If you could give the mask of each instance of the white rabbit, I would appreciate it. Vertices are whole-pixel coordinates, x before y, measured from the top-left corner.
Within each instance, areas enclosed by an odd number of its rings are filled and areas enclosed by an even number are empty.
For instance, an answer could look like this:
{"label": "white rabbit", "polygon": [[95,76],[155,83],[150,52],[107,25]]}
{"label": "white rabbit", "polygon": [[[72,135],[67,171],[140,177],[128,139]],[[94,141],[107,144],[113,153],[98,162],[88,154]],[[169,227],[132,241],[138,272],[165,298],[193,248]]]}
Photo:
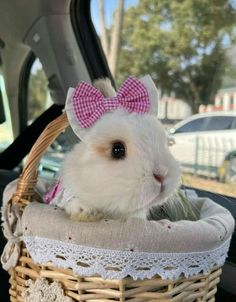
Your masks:
{"label": "white rabbit", "polygon": [[[149,112],[142,114],[128,111],[122,108],[118,108],[105,113],[96,121],[94,125],[86,129],[79,126],[72,113],[76,110],[71,104],[71,93],[69,93],[66,108],[68,118],[75,133],[81,137],[82,141],[74,147],[72,151],[67,154],[63,163],[60,175],[61,186],[63,189],[61,195],[66,200],[58,202],[57,197],[53,203],[63,207],[72,218],[81,221],[95,221],[102,218],[113,219],[121,219],[131,217],[139,217],[145,219],[150,208],[167,200],[178,188],[180,180],[180,170],[179,165],[168,150],[167,138],[164,128],[156,118],[157,102],[157,91],[150,77],[146,76],[140,80],[147,90],[150,103]],[[108,97],[114,97],[116,93],[108,80],[99,80],[94,84],[105,96],[104,101],[108,100]]]}

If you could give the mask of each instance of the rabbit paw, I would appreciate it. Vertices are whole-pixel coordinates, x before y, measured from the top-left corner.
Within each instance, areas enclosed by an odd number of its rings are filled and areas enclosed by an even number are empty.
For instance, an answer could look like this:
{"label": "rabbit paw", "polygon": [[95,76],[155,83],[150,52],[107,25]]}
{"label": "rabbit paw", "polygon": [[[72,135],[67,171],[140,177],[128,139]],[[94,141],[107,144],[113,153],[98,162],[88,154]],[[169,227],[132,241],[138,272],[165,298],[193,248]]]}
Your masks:
{"label": "rabbit paw", "polygon": [[78,212],[71,214],[71,219],[76,221],[83,222],[94,222],[99,221],[104,217],[102,213],[103,212],[96,211],[92,211],[84,210],[81,208]]}

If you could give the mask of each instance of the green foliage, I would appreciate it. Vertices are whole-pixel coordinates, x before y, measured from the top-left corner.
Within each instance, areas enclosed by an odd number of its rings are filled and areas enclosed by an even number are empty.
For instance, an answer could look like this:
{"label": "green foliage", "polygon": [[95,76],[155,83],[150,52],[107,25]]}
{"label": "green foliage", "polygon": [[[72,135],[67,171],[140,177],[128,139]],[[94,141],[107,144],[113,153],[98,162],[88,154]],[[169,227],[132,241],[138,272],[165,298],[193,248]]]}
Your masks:
{"label": "green foliage", "polygon": [[163,93],[169,93],[174,92],[177,97],[181,98],[190,104],[194,112],[196,112],[200,103],[207,104],[212,100],[218,88],[220,87],[227,63],[226,48],[225,46],[230,47],[235,39],[235,9],[227,0],[157,0],[159,1],[140,0],[137,6],[129,8],[125,14],[122,36],[122,46],[120,56],[118,75],[118,83],[122,82],[124,78],[131,74],[138,76],[149,73]]}
{"label": "green foliage", "polygon": [[28,120],[33,120],[37,117],[44,111],[46,106],[47,88],[48,81],[44,72],[43,69],[37,69],[36,73],[30,75],[29,85],[28,96]]}

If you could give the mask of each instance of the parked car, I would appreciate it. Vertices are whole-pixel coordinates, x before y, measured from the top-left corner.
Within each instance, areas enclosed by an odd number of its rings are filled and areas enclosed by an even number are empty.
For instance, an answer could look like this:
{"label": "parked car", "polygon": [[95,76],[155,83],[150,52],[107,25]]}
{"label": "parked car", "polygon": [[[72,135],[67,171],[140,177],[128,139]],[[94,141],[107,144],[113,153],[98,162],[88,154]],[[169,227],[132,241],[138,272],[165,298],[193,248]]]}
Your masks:
{"label": "parked car", "polygon": [[172,145],[171,150],[173,154],[182,165],[184,171],[195,172],[198,174],[206,175],[216,177],[218,176],[218,168],[221,166],[225,159],[227,154],[236,149],[236,112],[215,112],[213,113],[209,113],[197,114],[176,124],[173,128],[169,129],[170,140]]}

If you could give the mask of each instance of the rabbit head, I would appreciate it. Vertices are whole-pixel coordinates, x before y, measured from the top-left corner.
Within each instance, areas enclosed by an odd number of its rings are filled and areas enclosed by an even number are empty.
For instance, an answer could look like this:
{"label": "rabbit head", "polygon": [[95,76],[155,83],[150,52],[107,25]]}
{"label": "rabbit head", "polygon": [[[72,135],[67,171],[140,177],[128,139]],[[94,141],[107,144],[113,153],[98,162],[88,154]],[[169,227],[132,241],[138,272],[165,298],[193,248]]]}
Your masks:
{"label": "rabbit head", "polygon": [[[103,212],[107,218],[119,218],[132,216],[145,217],[149,208],[165,201],[178,188],[180,177],[180,171],[179,166],[168,149],[167,138],[164,128],[156,117],[156,106],[152,105],[152,97],[158,97],[149,91],[150,107],[146,113],[129,112],[121,107],[102,115],[91,128],[83,128],[71,119],[70,113],[68,117],[74,130],[82,139],[66,157],[62,169],[62,179],[63,185],[75,198],[66,207],[67,212],[72,214],[82,208]],[[110,96],[114,97],[115,93],[109,82],[103,80],[96,83],[105,96],[105,100]],[[146,77],[143,83],[148,80]]]}

